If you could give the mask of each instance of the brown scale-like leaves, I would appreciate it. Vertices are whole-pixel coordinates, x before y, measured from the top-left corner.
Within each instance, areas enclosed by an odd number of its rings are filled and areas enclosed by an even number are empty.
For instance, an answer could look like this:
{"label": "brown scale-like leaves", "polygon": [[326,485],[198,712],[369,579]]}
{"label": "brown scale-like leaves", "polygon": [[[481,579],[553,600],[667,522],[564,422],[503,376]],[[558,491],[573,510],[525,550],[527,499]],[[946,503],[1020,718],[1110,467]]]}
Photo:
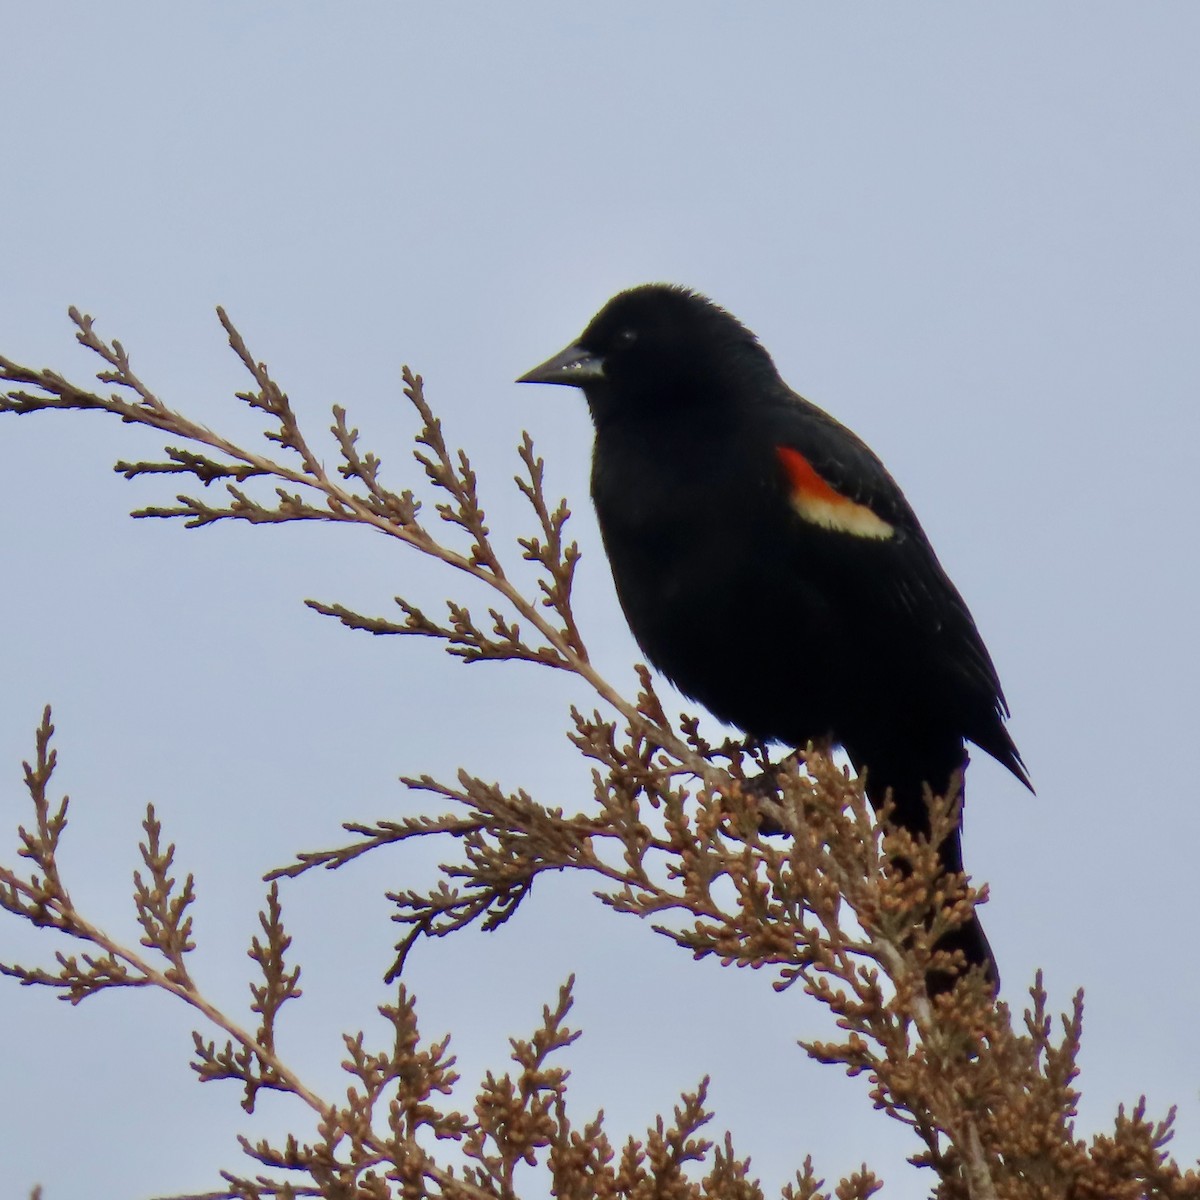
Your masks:
{"label": "brown scale-like leaves", "polygon": [[[80,344],[101,360],[98,391],[0,356],[0,412],[97,411],[162,432],[167,442],[159,460],[117,463],[122,475],[191,479],[198,487],[134,514],[200,526],[235,520],[261,525],[317,520],[367,526],[490,590],[485,618],[451,595],[443,615],[428,614],[399,596],[396,616],[362,615],[333,600],[307,603],[355,630],[435,639],[461,661],[512,660],[572,672],[592,690],[599,710],[570,712],[565,734],[591,770],[591,789],[564,808],[461,771],[451,783],[420,774],[406,780],[412,814],[347,822],[343,845],[303,853],[274,872],[249,953],[254,972],[243,1017],[216,1006],[190,971],[201,885],[180,873],[155,808],[147,809],[127,936],[110,936],[77,908],[58,864],[69,804],[50,795],[56,759],[48,710],[38,731],[14,863],[0,865],[0,908],[59,940],[51,965],[3,964],[3,974],[77,1004],[104,990],[153,986],[197,1013],[192,1066],[202,1082],[234,1081],[249,1111],[264,1088],[292,1097],[309,1130],[273,1143],[243,1139],[244,1165],[221,1172],[217,1197],[496,1200],[551,1194],[573,1200],[759,1200],[765,1193],[729,1136],[712,1133],[706,1081],[640,1136],[610,1133],[601,1114],[574,1115],[568,1102],[571,984],[565,984],[531,1036],[512,1039],[512,1068],[465,1089],[446,1038],[423,1040],[414,998],[402,982],[373,1029],[347,1033],[337,1052],[347,1084],[342,1098],[319,1096],[289,1064],[285,1015],[302,994],[279,884],[316,868],[339,869],[413,839],[437,839],[444,865],[433,887],[397,886],[391,896],[400,933],[390,977],[400,978],[414,945],[476,925],[487,931],[516,918],[533,882],[546,872],[585,871],[603,905],[644,919],[690,956],[759,969],[776,989],[811,998],[795,1007],[798,1030],[823,1008],[836,1032],[800,1043],[812,1058],[862,1078],[865,1101],[911,1130],[914,1163],[941,1200],[1200,1198],[1200,1179],[1168,1156],[1173,1114],[1157,1122],[1139,1101],[1118,1113],[1111,1132],[1085,1138],[1075,1129],[1082,996],[1056,1026],[1039,976],[1020,1020],[972,973],[933,999],[924,990],[927,973],[962,967],[934,945],[987,894],[962,876],[940,877],[935,847],[958,819],[955,797],[931,797],[931,839],[918,839],[872,811],[860,784],[812,747],[775,763],[760,744],[708,741],[695,718],[670,719],[644,667],[632,701],[594,670],[571,604],[578,549],[566,534],[569,508],[544,496],[544,465],[526,434],[518,447],[517,486],[534,526],[509,556],[494,544],[468,455],[448,442],[417,375],[404,371],[403,390],[416,415],[415,478],[397,490],[337,405],[330,430],[337,467],[328,472],[280,386],[219,309],[231,347],[251,379],[238,400],[265,419],[264,446],[246,447],[171,409],[136,374],[122,344],[100,338],[92,318],[71,311]],[[788,1200],[865,1200],[883,1185],[865,1165],[827,1191],[808,1157],[778,1193]]]}

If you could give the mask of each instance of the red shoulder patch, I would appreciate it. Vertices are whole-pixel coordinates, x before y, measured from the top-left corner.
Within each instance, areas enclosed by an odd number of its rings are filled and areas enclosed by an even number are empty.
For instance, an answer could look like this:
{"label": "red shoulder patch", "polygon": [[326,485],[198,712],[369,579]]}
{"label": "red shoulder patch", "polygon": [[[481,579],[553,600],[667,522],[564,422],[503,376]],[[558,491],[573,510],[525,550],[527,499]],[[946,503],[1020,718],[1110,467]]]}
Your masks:
{"label": "red shoulder patch", "polygon": [[836,504],[848,504],[853,503],[841,495],[822,478],[804,455],[791,447],[777,446],[776,453],[788,474],[794,496],[799,495]]}
{"label": "red shoulder patch", "polygon": [[824,479],[802,453],[789,446],[775,446],[775,452],[787,475],[793,509],[805,520],[828,529],[866,538],[887,539],[894,535],[894,527],[867,507],[841,494]]}

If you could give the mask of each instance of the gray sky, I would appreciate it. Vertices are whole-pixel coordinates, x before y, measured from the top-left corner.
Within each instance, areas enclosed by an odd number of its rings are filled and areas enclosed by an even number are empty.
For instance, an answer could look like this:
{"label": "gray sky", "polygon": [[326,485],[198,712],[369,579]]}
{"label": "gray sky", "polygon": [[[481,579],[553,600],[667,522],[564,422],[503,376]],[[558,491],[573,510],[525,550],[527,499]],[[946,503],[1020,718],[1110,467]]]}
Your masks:
{"label": "gray sky", "polygon": [[[574,4],[515,5],[23,5],[5,13],[0,351],[86,377],[64,310],[76,303],[130,348],[141,377],[197,420],[241,435],[256,426],[231,397],[245,383],[211,312],[224,305],[315,430],[343,402],[398,483],[415,480],[399,366],[419,369],[450,434],[472,452],[494,528],[511,536],[527,528],[511,479],[520,430],[532,431],[584,549],[578,603],[596,660],[624,687],[637,652],[621,620],[586,498],[589,421],[575,394],[509,383],[572,337],[612,291],[655,278],[697,286],[756,329],[791,384],[864,435],[899,479],[988,641],[1014,712],[1012,729],[1039,790],[1035,799],[978,753],[969,778],[966,864],[993,888],[984,918],[1013,1003],[1041,965],[1057,1009],[1087,988],[1080,1132],[1109,1128],[1117,1104],[1147,1092],[1154,1115],[1179,1104],[1178,1156],[1200,1155],[1197,907],[1198,550],[1197,386],[1200,381],[1200,9],[1193,4],[816,5]],[[128,520],[128,508],[170,498],[170,482],[127,485],[109,470],[115,458],[153,455],[156,439],[96,417],[3,419],[0,536],[6,562],[0,752],[7,831],[26,816],[18,781],[42,704],[54,703],[64,786],[75,804],[64,866],[78,904],[112,930],[136,937],[128,896],[142,812],[152,799],[199,886],[197,974],[222,1003],[243,1005],[261,873],[299,850],[337,843],[340,822],[417,812],[395,776],[467,768],[570,808],[587,792],[587,774],[562,737],[568,703],[591,699],[568,680],[518,667],[461,667],[427,645],[353,635],[301,607],[309,596],[384,612],[397,591],[431,606],[456,583],[379,537],[317,528],[201,530]],[[794,1040],[829,1034],[827,1017],[800,994],[774,995],[765,976],[694,963],[637,922],[602,911],[579,881],[548,879],[502,932],[423,945],[411,971],[428,1037],[451,1031],[466,1081],[498,1065],[573,970],[584,1037],[570,1054],[577,1117],[604,1106],[613,1133],[637,1132],[708,1071],[718,1118],[772,1189],[811,1151],[828,1179],[868,1161],[899,1198],[925,1194],[903,1129],[869,1109],[865,1084],[807,1062]],[[193,1020],[164,995],[111,993],[75,1010],[13,985],[0,986],[0,1193],[133,1197],[215,1187],[218,1166],[240,1167],[234,1133],[310,1128],[298,1107],[272,1100],[246,1122],[232,1085],[197,1087],[186,1066]],[[427,849],[288,885],[283,901],[307,993],[281,1025],[289,1055],[318,1089],[340,1093],[341,1030],[375,1032],[393,933],[383,892],[429,873]],[[30,960],[52,949],[10,920],[0,922],[0,955]]]}

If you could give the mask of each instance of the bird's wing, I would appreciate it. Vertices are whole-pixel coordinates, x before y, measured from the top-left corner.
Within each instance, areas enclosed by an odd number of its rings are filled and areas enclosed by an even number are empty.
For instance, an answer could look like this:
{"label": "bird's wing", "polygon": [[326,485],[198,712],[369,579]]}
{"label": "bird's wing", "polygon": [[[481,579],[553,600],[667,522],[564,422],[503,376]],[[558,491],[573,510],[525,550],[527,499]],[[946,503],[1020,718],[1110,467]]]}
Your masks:
{"label": "bird's wing", "polygon": [[827,527],[880,540],[913,536],[925,540],[919,524],[903,493],[881,461],[859,437],[815,405],[789,391],[770,407],[768,424],[777,458],[785,473],[793,503],[802,517],[824,515]]}
{"label": "bird's wing", "polygon": [[792,509],[801,520],[855,540],[860,545],[878,544],[887,567],[870,573],[869,586],[882,590],[915,642],[934,656],[937,669],[953,674],[983,708],[997,718],[971,738],[1024,779],[1020,759],[998,720],[1009,714],[996,669],[962,597],[945,572],[908,501],[880,460],[859,437],[814,405],[791,393],[773,406],[769,425],[774,453]]}

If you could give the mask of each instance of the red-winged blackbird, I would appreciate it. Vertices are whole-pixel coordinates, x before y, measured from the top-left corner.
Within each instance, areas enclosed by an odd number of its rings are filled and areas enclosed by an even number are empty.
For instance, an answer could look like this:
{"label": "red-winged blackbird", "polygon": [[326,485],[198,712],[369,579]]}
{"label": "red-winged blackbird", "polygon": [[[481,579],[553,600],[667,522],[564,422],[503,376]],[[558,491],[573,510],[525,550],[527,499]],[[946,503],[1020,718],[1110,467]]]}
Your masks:
{"label": "red-winged blackbird", "polygon": [[[1003,722],[1008,712],[996,671],[963,599],[947,577],[903,493],[876,456],[857,436],[785,385],[764,347],[733,316],[698,294],[674,285],[646,285],[619,294],[600,311],[576,342],[519,380],[581,387],[596,427],[591,490],[618,595],[633,634],[650,662],[682,691],[724,721],[766,742],[841,744],[858,770],[866,769],[868,794],[877,807],[891,789],[897,822],[917,833],[929,832],[923,784],[943,795],[966,761],[965,740],[987,751],[1029,787],[1023,762]],[[943,941],[999,982],[994,958],[977,918]],[[963,869],[958,830],[939,849],[946,871]]]}

